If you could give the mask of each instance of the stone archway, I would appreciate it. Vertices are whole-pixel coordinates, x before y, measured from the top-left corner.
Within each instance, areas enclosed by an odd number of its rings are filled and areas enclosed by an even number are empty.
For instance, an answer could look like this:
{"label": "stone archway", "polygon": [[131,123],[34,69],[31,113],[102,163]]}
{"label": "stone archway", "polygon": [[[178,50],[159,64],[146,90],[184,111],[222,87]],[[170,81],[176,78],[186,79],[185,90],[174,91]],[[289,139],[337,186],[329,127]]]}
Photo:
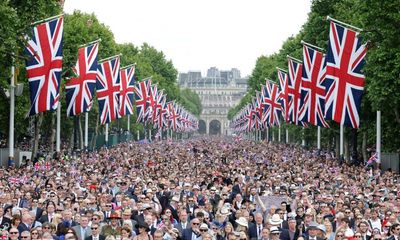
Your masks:
{"label": "stone archway", "polygon": [[214,120],[216,119],[212,120],[209,124],[209,135],[221,135],[222,125],[221,127],[221,122],[218,120]]}
{"label": "stone archway", "polygon": [[205,134],[207,133],[207,129],[206,122],[203,120],[199,120],[199,126],[198,133],[201,134]]}

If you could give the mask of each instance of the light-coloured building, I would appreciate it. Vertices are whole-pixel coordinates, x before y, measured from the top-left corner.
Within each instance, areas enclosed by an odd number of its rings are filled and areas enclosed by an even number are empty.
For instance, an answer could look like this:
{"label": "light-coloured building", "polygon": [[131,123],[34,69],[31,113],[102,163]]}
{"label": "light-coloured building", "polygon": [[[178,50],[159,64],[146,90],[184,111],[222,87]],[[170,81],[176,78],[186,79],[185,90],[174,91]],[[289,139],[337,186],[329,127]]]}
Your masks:
{"label": "light-coloured building", "polygon": [[[194,91],[199,95],[202,104],[203,110],[200,116],[199,125],[199,133],[215,135],[223,134],[230,135],[229,122],[227,115],[230,108],[234,107],[247,92],[247,82],[248,78],[241,78],[239,70],[234,68],[232,70],[224,71],[219,71],[215,66],[207,70],[207,76],[203,77],[196,72],[180,73],[178,82],[182,88],[188,88]],[[192,74],[192,78],[188,76]]]}

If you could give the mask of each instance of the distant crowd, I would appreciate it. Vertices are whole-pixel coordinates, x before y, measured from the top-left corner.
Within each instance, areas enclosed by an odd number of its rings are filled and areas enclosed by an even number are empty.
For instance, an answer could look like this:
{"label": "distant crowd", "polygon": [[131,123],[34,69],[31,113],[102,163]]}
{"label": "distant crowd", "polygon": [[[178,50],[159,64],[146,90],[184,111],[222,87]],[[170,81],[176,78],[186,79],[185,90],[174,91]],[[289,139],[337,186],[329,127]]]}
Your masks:
{"label": "distant crowd", "polygon": [[0,235],[1,239],[108,240],[118,239],[151,240],[155,239],[210,240],[342,240],[346,239],[367,240],[399,240],[400,230],[400,176],[392,172],[342,164],[328,152],[319,152],[282,144],[218,138],[200,138],[181,141],[163,141],[144,144],[129,142],[91,152],[84,151],[72,156],[66,152],[55,158],[45,157],[17,168],[0,168]]}

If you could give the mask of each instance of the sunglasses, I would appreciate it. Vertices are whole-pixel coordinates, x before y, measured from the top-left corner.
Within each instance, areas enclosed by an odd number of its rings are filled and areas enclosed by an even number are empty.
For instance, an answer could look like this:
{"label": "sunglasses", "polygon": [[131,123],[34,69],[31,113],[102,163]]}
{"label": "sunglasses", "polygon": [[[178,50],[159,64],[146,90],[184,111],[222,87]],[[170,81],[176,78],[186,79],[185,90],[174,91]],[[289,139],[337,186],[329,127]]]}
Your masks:
{"label": "sunglasses", "polygon": [[94,230],[99,229],[97,227],[93,227],[90,229]]}
{"label": "sunglasses", "polygon": [[191,223],[194,225],[199,225],[201,223]]}
{"label": "sunglasses", "polygon": [[335,236],[339,237],[343,237],[345,235],[339,234]]}
{"label": "sunglasses", "polygon": [[26,239],[30,237],[27,236],[20,236],[21,239]]}
{"label": "sunglasses", "polygon": [[280,235],[280,233],[272,233],[272,235]]}
{"label": "sunglasses", "polygon": [[37,235],[39,233],[35,232],[30,233],[33,235],[33,234]]}
{"label": "sunglasses", "polygon": [[50,229],[50,227],[43,227],[43,229]]}
{"label": "sunglasses", "polygon": [[200,229],[201,232],[207,232],[209,230],[205,229]]}
{"label": "sunglasses", "polygon": [[10,234],[19,234],[19,232],[10,232]]}
{"label": "sunglasses", "polygon": [[362,236],[357,236],[359,235],[355,236],[357,238],[362,238]]}

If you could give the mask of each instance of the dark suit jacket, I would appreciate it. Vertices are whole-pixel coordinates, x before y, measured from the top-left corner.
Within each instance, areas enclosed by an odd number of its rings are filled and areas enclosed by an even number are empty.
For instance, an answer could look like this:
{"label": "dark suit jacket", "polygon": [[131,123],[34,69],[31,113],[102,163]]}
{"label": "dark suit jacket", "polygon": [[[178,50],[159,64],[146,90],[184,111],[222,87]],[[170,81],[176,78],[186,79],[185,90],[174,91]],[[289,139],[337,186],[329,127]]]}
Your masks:
{"label": "dark suit jacket", "polygon": [[[179,223],[174,224],[174,226],[177,230],[178,229],[180,235],[182,235],[183,230],[181,222],[177,222]],[[187,222],[186,226],[185,230],[186,229],[190,228],[190,222]]]}
{"label": "dark suit jacket", "polygon": [[38,221],[42,223],[42,224],[46,222],[49,222],[49,219],[48,214],[44,214],[46,215],[42,215],[39,219]]}
{"label": "dark suit jacket", "polygon": [[254,240],[258,239],[258,233],[257,224],[253,224],[249,226],[248,233],[250,240]]}
{"label": "dark suit jacket", "polygon": [[188,229],[184,229],[182,233],[181,239],[184,240],[191,240],[192,238],[192,228],[186,228]]}
{"label": "dark suit jacket", "polygon": [[290,239],[290,237],[289,230],[285,229],[281,229],[280,240],[297,240],[297,239],[299,236],[299,232],[296,228],[296,233],[295,231],[293,239]]}
{"label": "dark suit jacket", "polygon": [[288,221],[287,220],[283,220],[283,222],[281,224],[281,229],[289,229]]}
{"label": "dark suit jacket", "polygon": [[[303,239],[307,240],[310,240],[309,236],[307,236]],[[324,240],[322,238],[318,237],[315,239],[320,240]]]}
{"label": "dark suit jacket", "polygon": [[[105,236],[101,235],[99,235],[99,240],[105,240]],[[85,240],[93,240],[93,237],[91,236],[87,237],[86,236]]]}
{"label": "dark suit jacket", "polygon": [[25,224],[21,222],[18,226],[17,228],[20,234],[21,233],[24,231],[30,231],[30,228]]}

